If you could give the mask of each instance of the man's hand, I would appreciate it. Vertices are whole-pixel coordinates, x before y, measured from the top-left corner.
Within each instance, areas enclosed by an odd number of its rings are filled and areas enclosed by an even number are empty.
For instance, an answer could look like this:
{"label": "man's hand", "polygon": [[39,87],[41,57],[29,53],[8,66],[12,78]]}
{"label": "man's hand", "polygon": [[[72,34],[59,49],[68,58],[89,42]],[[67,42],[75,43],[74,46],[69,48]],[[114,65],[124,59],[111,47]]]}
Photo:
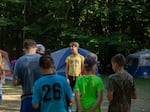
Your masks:
{"label": "man's hand", "polygon": [[13,79],[12,84],[13,82],[13,86],[15,86],[20,85],[20,81],[16,79]]}
{"label": "man's hand", "polygon": [[70,85],[70,81],[69,78],[67,78],[67,81]]}
{"label": "man's hand", "polygon": [[2,84],[5,84],[5,70],[2,70],[2,73],[1,78]]}

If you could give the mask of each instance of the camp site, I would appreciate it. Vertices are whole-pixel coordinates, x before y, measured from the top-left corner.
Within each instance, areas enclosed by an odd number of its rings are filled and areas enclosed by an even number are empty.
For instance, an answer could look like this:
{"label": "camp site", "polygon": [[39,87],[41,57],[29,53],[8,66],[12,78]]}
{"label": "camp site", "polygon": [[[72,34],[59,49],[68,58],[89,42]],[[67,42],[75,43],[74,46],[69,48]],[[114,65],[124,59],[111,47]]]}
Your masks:
{"label": "camp site", "polygon": [[[138,99],[134,100],[132,100],[132,103],[131,112],[136,112],[134,111],[141,112],[149,112],[150,108],[149,103],[150,105],[149,92],[150,94],[149,83],[150,85],[149,81],[150,81],[148,77],[138,77],[138,72],[137,74],[136,72],[137,76],[131,73],[135,78],[136,85],[137,87]],[[2,110],[4,112],[17,112],[19,111],[20,103],[21,88],[20,86],[16,88],[10,83],[12,83],[11,80],[6,79],[6,84],[3,85],[3,94],[4,94],[3,98],[4,100],[2,105],[0,105],[0,110]],[[60,75],[64,76],[65,78],[65,60],[66,56],[70,54],[70,52],[69,48],[65,48],[51,53],[50,55],[53,57],[56,69]],[[104,96],[102,106],[102,111],[104,111],[104,112],[108,110],[108,102],[106,96],[107,91],[106,89],[108,81],[108,76],[106,75],[100,74],[101,79],[102,78],[105,85]],[[91,51],[89,51],[84,49],[80,49],[80,52],[85,56],[87,56],[85,55]],[[143,71],[141,69],[139,76],[142,72],[145,72],[145,69],[143,69]],[[59,51],[62,55],[63,56],[65,57],[60,57]],[[135,73],[136,70],[134,68],[132,71],[135,70],[133,73]],[[65,50],[64,55],[62,52]],[[131,66],[131,64],[128,64],[128,66]],[[132,56],[130,55],[129,55],[130,57]],[[58,59],[61,58],[61,60]],[[132,62],[127,62],[130,63]],[[73,110],[72,112],[74,112]],[[84,53],[86,54],[83,54]],[[65,59],[62,59],[63,58]],[[8,64],[9,66],[9,63]]]}
{"label": "camp site", "polygon": [[[30,97],[32,101],[33,91],[38,91],[40,86],[33,86],[38,79],[41,79],[42,71],[39,61],[43,56],[48,55],[51,60],[50,71],[54,73],[47,73],[50,74],[55,74],[57,73],[65,79],[71,87],[72,97],[81,97],[84,99],[87,93],[99,93],[101,95],[94,94],[99,100],[101,112],[107,112],[111,108],[111,104],[120,105],[119,109],[126,110],[127,108],[131,112],[150,112],[150,0],[38,0],[0,0],[0,69],[0,112],[18,112],[22,109],[21,104],[26,98]],[[76,79],[81,76],[82,70],[87,74],[92,74],[99,78],[99,80],[98,91],[94,92],[94,87],[83,95],[81,92],[83,92],[76,83]],[[118,68],[122,65],[125,69],[121,68],[119,73],[125,72],[129,74],[128,80],[115,82],[116,79],[111,78],[114,74],[118,73]],[[50,90],[57,93],[53,95],[54,99],[60,98],[59,89],[52,86],[43,86],[43,92]],[[69,103],[64,100],[64,105],[63,109],[70,110],[72,98]],[[43,106],[36,105],[37,102],[30,102],[30,108],[36,108],[41,109]],[[93,60],[85,61],[90,53],[94,53],[97,57]],[[123,59],[118,62],[112,62],[116,59],[112,58],[117,54],[121,55]],[[52,94],[44,94],[46,96],[42,99],[50,103],[51,97],[45,97]],[[76,53],[81,55],[79,59],[74,58],[70,59],[70,57]],[[72,107],[72,112],[76,112],[77,108],[74,103]],[[86,110],[91,109],[89,95],[86,99],[90,106]],[[129,97],[119,97],[115,99],[114,97],[123,95],[127,93]],[[83,102],[78,110],[84,111],[84,104]],[[32,44],[26,44],[26,40],[33,40]],[[85,85],[90,88],[92,84],[98,82],[93,80],[93,83]],[[122,102],[123,100],[125,103],[114,103],[114,100]],[[81,65],[76,71],[75,65]],[[79,43],[75,45],[70,45],[71,42]],[[103,93],[103,98],[100,92],[100,88]],[[76,87],[74,92],[72,85]],[[114,91],[118,89],[119,94]],[[34,54],[36,57],[29,57]],[[38,49],[37,45],[42,45]],[[120,75],[120,80],[124,75]],[[24,56],[24,60],[20,61]],[[90,73],[86,73],[89,69]],[[46,83],[46,81],[42,81],[42,83]],[[113,86],[117,84],[120,86]],[[121,86],[124,88],[117,88]],[[129,95],[131,91],[133,94]],[[51,107],[58,106],[59,105],[55,105]],[[34,93],[41,93],[39,92],[34,92]],[[66,96],[62,98],[68,98]],[[81,102],[86,100],[80,100]]]}
{"label": "camp site", "polygon": [[[150,96],[149,98],[150,89],[148,89],[149,87],[149,80],[147,79],[139,78],[135,78],[136,85],[137,87],[138,99],[134,100],[132,100],[132,108],[131,106],[132,111],[130,112],[149,112],[150,108],[149,103],[150,105]],[[10,81],[6,81],[6,83],[3,87],[4,96],[3,96],[4,98],[3,105],[0,105],[0,110],[3,112],[18,112],[20,107],[20,99],[21,91],[21,87],[14,88],[11,84],[11,82]],[[104,90],[103,102],[101,108],[102,106],[102,111],[105,112],[107,111],[108,107],[108,102],[106,98],[106,90]],[[102,77],[102,78],[104,82],[105,85],[107,82],[107,77]]]}

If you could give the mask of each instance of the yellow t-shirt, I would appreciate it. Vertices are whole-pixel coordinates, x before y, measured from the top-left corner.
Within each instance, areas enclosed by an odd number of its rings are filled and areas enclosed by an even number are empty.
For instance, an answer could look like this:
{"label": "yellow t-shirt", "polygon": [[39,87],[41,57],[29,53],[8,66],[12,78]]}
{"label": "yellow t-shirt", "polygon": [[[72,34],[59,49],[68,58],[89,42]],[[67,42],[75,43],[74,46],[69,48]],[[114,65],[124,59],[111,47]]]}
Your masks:
{"label": "yellow t-shirt", "polygon": [[65,62],[66,62],[67,65],[68,63],[69,69],[68,75],[71,76],[79,76],[81,72],[82,66],[84,63],[84,57],[82,55],[78,54],[77,56],[71,55],[67,57]]}

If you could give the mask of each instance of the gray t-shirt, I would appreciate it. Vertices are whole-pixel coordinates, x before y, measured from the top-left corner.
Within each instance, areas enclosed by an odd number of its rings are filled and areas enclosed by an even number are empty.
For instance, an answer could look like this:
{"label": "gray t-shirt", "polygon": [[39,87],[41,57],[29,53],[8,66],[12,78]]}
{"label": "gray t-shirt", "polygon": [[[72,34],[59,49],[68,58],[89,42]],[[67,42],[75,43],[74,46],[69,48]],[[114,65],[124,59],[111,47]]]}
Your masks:
{"label": "gray t-shirt", "polygon": [[31,96],[32,94],[34,82],[39,78],[41,77],[41,74],[39,66],[39,58],[42,56],[38,54],[27,54],[23,56],[18,59],[16,63],[13,75],[13,78],[19,81],[22,86],[22,96],[23,96],[22,98],[28,97],[29,95]]}
{"label": "gray t-shirt", "polygon": [[109,77],[107,90],[109,91],[113,91],[113,99],[109,104],[108,112],[130,112],[131,98],[131,94],[135,89],[135,83],[133,78],[128,72],[124,71],[120,72],[118,72],[110,76]]}

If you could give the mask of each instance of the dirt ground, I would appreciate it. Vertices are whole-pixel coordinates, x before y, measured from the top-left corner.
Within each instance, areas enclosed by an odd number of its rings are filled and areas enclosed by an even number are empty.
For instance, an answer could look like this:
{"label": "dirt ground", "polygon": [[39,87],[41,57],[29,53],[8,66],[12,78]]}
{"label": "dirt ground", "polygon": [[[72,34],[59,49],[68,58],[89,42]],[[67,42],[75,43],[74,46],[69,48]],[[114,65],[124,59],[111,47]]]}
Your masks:
{"label": "dirt ground", "polygon": [[16,87],[13,87],[11,83],[11,81],[6,81],[6,84],[4,84],[2,89],[3,91],[3,101],[1,105],[0,103],[0,112],[19,112],[20,105],[20,101],[21,87],[20,86]]}
{"label": "dirt ground", "polygon": [[[136,84],[138,96],[138,99],[134,100],[132,100],[131,108],[131,112],[150,112],[150,79],[137,79],[135,80]],[[1,105],[0,103],[0,112],[19,112],[20,104],[21,87],[20,86],[18,87],[14,87],[12,86],[10,81],[7,81],[5,85],[3,85],[3,101]],[[107,112],[108,106],[108,102],[106,98],[106,88],[104,91],[103,101],[101,107],[102,111],[100,112]],[[106,77],[102,77],[103,81],[106,87],[107,82],[107,78]]]}

